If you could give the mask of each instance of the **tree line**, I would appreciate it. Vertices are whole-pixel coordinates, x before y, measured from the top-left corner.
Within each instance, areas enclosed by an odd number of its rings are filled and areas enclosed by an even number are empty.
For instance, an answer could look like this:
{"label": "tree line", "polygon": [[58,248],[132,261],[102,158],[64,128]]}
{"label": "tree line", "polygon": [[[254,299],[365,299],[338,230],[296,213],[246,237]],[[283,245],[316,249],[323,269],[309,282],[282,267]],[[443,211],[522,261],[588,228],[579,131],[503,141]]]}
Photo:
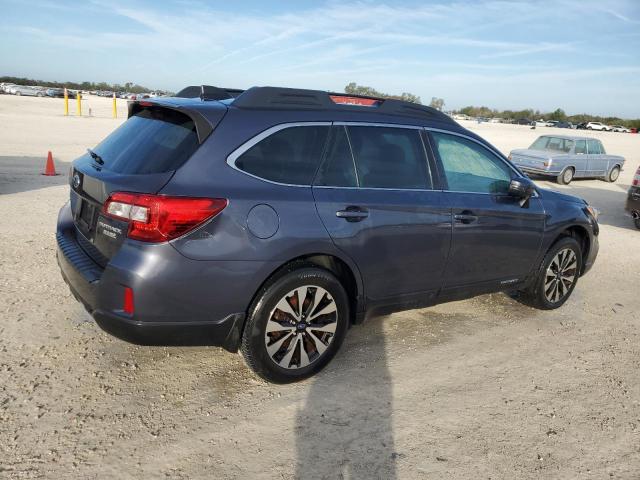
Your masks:
{"label": "tree line", "polygon": [[640,128],[640,119],[622,119],[618,117],[611,116],[605,117],[585,113],[573,115],[567,115],[563,109],[559,108],[552,112],[543,112],[539,110],[528,109],[520,110],[498,110],[483,106],[479,107],[473,106],[468,106],[452,113],[464,114],[473,117],[498,118],[516,120],[522,119],[535,120],[543,119],[547,120],[568,121],[574,124],[593,121],[594,122],[600,122],[609,125],[622,125],[628,128]]}
{"label": "tree line", "polygon": [[90,82],[86,81],[81,83],[75,82],[68,82],[46,81],[27,78],[23,77],[1,76],[0,83],[12,83],[18,85],[23,85],[40,86],[52,88],[66,88],[75,90],[92,91],[109,91],[120,92],[124,91],[132,93],[146,93],[154,90],[141,85],[130,82],[123,84],[111,84],[104,82]]}
{"label": "tree line", "polygon": [[[532,109],[516,110],[498,110],[483,106],[468,106],[459,110],[455,110],[449,113],[456,114],[465,114],[472,117],[500,118],[506,120],[512,120],[527,119],[532,121],[542,119],[548,120],[567,121],[575,124],[592,121],[599,122],[609,125],[622,125],[628,128],[640,128],[640,119],[623,119],[611,116],[605,117],[585,113],[573,115],[567,115],[563,109],[559,108],[552,112],[544,112]],[[348,94],[397,99],[421,104],[421,98],[415,94],[404,92],[398,95],[383,93],[371,87],[359,85],[352,81],[343,90]],[[429,106],[443,111],[445,101],[441,98],[433,97]]]}

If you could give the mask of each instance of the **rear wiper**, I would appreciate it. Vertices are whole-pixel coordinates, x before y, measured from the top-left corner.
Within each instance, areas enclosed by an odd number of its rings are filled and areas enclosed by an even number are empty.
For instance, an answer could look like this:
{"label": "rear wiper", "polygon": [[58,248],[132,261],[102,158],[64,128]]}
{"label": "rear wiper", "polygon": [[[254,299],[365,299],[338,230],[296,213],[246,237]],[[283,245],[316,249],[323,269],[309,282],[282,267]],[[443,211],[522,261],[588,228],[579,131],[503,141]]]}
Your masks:
{"label": "rear wiper", "polygon": [[89,148],[87,148],[87,151],[90,155],[98,164],[103,165],[104,163],[104,161],[100,155],[99,155]]}

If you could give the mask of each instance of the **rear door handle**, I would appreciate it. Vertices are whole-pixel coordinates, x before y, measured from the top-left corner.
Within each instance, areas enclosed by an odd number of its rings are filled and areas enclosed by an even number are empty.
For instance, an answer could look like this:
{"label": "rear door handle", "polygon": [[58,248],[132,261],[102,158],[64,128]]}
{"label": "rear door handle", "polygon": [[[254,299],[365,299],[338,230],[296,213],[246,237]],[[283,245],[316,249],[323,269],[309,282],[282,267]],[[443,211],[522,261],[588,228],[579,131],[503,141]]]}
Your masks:
{"label": "rear door handle", "polygon": [[462,212],[464,213],[454,215],[454,219],[459,223],[466,224],[470,224],[475,222],[479,219],[478,218],[477,216],[472,214],[469,212]]}
{"label": "rear door handle", "polygon": [[348,207],[344,210],[340,210],[336,212],[336,217],[344,219],[349,222],[356,222],[361,221],[368,217],[369,215],[368,211],[359,207]]}

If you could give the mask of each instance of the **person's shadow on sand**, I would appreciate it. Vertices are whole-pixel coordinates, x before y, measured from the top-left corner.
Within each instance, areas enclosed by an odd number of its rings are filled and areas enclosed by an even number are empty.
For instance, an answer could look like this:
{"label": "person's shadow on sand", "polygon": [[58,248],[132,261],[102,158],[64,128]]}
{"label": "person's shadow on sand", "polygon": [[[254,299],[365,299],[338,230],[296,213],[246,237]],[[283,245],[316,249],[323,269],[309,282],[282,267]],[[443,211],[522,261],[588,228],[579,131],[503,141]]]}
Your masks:
{"label": "person's shadow on sand", "polygon": [[392,421],[392,387],[386,359],[384,334],[381,326],[383,318],[368,320],[363,327],[353,327],[339,353],[326,370],[313,379],[305,404],[297,415],[295,438],[297,457],[296,479],[394,479],[396,456],[394,449]]}

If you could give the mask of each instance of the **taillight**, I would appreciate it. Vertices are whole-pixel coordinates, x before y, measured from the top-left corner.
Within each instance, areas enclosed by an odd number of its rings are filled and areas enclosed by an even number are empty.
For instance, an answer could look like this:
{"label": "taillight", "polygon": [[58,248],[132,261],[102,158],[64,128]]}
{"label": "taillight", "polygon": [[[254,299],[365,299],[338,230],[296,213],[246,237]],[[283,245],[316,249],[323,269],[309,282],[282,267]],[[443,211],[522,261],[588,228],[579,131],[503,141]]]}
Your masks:
{"label": "taillight", "polygon": [[640,185],[640,168],[639,166],[635,174],[632,184],[635,186],[636,186]]}
{"label": "taillight", "polygon": [[116,192],[111,195],[104,204],[103,213],[111,217],[128,222],[129,227],[127,236],[132,239],[149,242],[162,242],[171,240],[187,233],[222,211],[228,204],[227,199],[213,198],[197,198]]}

